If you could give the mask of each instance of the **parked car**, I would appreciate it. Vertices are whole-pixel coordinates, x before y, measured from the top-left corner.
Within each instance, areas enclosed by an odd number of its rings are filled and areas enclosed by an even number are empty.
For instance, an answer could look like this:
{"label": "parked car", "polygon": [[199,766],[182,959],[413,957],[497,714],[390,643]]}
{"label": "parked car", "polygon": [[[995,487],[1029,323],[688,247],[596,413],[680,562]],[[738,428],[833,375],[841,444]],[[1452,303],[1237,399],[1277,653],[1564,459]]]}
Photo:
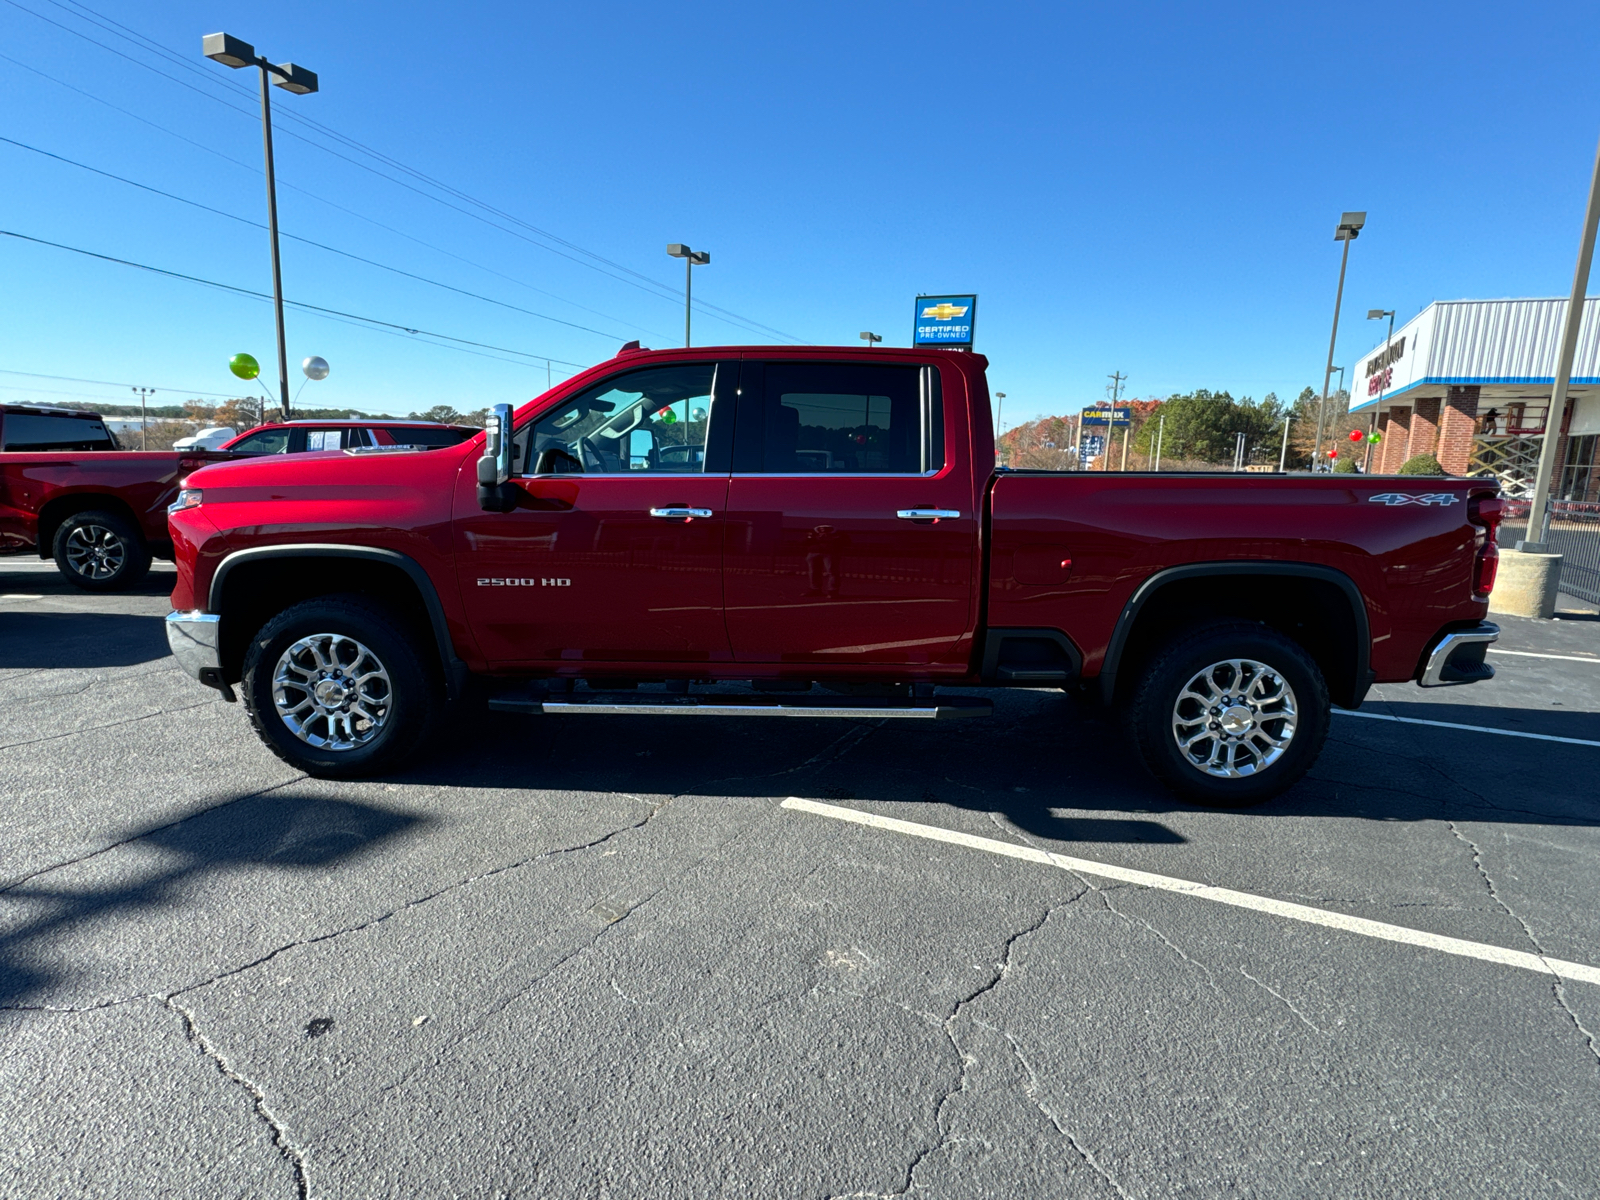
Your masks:
{"label": "parked car", "polygon": [[84,589],[99,591],[131,587],[145,576],[152,557],[172,557],[165,510],[178,491],[180,480],[191,470],[219,457],[215,452],[196,450],[121,452],[98,413],[36,405],[0,404],[0,555],[36,551],[40,557],[53,557],[66,580]]}
{"label": "parked car", "polygon": [[479,678],[500,710],[594,716],[727,714],[946,720],[988,713],[991,702],[939,688],[1068,688],[1120,710],[1148,769],[1178,792],[1208,804],[1259,801],[1298,781],[1322,749],[1333,705],[1357,707],[1374,681],[1462,685],[1493,676],[1483,654],[1499,632],[1484,620],[1496,565],[1497,485],[1477,478],[996,471],[985,357],[969,352],[792,348],[629,349],[517,410],[499,405],[488,429],[462,445],[426,453],[324,455],[209,465],[190,476],[169,517],[179,570],[167,637],[182,667],[232,701],[238,686],[262,740],[295,768],[327,777],[390,769],[425,744],[446,703]]}
{"label": "parked car", "polygon": [[174,449],[217,449],[237,436],[237,431],[229,427],[210,427],[202,429],[195,434],[177,440],[173,443]]}
{"label": "parked car", "polygon": [[419,421],[368,418],[356,420],[295,420],[263,424],[221,443],[220,448],[235,454],[252,455],[295,453],[363,448],[413,446],[423,450],[456,445],[482,432],[479,427]]}

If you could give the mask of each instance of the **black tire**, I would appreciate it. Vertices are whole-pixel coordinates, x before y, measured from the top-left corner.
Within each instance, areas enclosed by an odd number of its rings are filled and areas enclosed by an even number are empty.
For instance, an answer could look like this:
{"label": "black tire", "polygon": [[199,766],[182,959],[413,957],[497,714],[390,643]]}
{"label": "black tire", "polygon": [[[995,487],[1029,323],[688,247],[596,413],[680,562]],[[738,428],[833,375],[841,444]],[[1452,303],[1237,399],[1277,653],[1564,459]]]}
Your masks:
{"label": "black tire", "polygon": [[[1146,664],[1124,713],[1128,731],[1146,767],[1162,784],[1197,804],[1226,807],[1255,804],[1277,796],[1298,782],[1316,761],[1327,737],[1331,712],[1327,687],[1319,666],[1300,645],[1266,625],[1224,620],[1185,630],[1163,645]],[[1267,669],[1227,667],[1206,676],[1207,668],[1243,660]],[[1208,709],[1196,697],[1202,690],[1216,701]],[[1193,740],[1188,753],[1180,745],[1179,736]],[[1242,682],[1245,697],[1235,696],[1233,688]],[[1231,712],[1235,734],[1224,728]]]}
{"label": "black tire", "polygon": [[[275,616],[254,635],[245,653],[241,691],[250,719],[261,740],[282,760],[310,775],[327,778],[362,776],[394,769],[427,744],[435,732],[444,705],[441,681],[414,647],[418,640],[391,612],[359,596],[327,596],[304,601]],[[331,685],[318,694],[312,690],[324,682]],[[276,702],[281,692],[288,717]],[[277,686],[281,667],[285,682]]]}
{"label": "black tire", "polygon": [[83,590],[98,592],[121,590],[134,586],[146,576],[151,564],[150,552],[139,532],[126,518],[115,513],[95,510],[77,513],[65,519],[56,531],[52,544],[52,553],[59,571],[68,582]]}

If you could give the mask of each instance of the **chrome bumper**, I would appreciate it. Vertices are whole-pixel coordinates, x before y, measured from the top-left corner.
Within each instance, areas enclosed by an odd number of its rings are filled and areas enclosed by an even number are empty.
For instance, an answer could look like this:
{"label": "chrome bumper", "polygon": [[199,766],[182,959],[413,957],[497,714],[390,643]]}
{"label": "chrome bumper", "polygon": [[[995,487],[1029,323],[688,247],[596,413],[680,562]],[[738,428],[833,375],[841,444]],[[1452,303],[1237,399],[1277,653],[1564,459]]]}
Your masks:
{"label": "chrome bumper", "polygon": [[174,657],[183,671],[203,684],[219,691],[228,702],[236,700],[232,687],[224,679],[220,663],[219,642],[219,616],[198,611],[185,612],[173,611],[166,616],[165,625],[168,643]]}
{"label": "chrome bumper", "polygon": [[1476,627],[1446,633],[1430,652],[1418,680],[1420,687],[1433,687],[1478,682],[1493,678],[1495,669],[1483,660],[1487,646],[1498,639],[1500,627],[1488,622],[1481,622]]}

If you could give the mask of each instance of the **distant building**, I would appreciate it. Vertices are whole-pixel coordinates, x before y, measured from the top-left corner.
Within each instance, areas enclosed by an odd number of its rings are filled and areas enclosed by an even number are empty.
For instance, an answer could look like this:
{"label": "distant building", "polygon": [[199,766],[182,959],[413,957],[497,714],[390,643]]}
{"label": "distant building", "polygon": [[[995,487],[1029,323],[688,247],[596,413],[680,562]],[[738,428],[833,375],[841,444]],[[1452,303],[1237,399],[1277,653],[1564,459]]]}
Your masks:
{"label": "distant building", "polygon": [[[1562,319],[1568,301],[1560,298],[1434,302],[1356,362],[1351,387],[1351,415],[1370,415],[1383,439],[1373,452],[1371,470],[1391,474],[1409,457],[1432,452],[1450,475],[1493,473],[1508,496],[1523,496],[1531,487],[1545,436]],[[1585,306],[1559,449],[1551,493],[1559,499],[1600,501],[1600,305],[1591,298]]]}

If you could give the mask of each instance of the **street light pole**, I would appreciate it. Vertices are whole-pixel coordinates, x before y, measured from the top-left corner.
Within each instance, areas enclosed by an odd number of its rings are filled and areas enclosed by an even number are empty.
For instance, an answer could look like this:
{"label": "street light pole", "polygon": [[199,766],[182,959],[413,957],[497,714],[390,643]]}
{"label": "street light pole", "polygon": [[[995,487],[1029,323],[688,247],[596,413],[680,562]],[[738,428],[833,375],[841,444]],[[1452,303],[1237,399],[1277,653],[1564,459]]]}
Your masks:
{"label": "street light pole", "polygon": [[883,342],[883,336],[869,331],[861,331],[858,336],[867,343],[867,348],[872,349],[877,344]]}
{"label": "street light pole", "polygon": [[1517,548],[1538,552],[1545,552],[1548,520],[1548,497],[1580,330],[1589,277],[1600,219],[1600,153],[1597,153],[1570,299],[1563,317],[1559,352],[1529,515],[1526,538]]}
{"label": "street light pole", "polygon": [[1333,363],[1350,243],[1358,236],[1365,223],[1366,212],[1344,212],[1336,229],[1335,240],[1344,242],[1341,264],[1323,391],[1318,413],[1318,423],[1313,455],[1313,470],[1320,458],[1329,385],[1333,368]]}
{"label": "street light pole", "polygon": [[1001,458],[1001,465],[1003,465],[1003,449],[1000,444],[999,439],[1003,429],[1003,401],[1007,394],[1003,392],[995,392],[997,402],[995,439],[996,437],[997,458]]}
{"label": "street light pole", "polygon": [[1158,432],[1156,442],[1154,470],[1159,472],[1164,438],[1164,413],[1159,415],[1158,424]]}
{"label": "street light pole", "polygon": [[276,330],[280,402],[283,418],[288,421],[291,415],[275,189],[275,174],[271,124],[269,82],[295,94],[311,94],[318,90],[317,74],[291,63],[277,65],[256,54],[252,45],[225,33],[206,34],[203,39],[203,55],[231,68],[259,67],[262,118]]}
{"label": "street light pole", "polygon": [[707,265],[710,260],[709,252],[696,252],[686,245],[673,243],[667,246],[667,251],[670,256],[684,258],[686,266],[685,304],[685,348],[691,346],[691,324],[692,268],[696,265]]}

